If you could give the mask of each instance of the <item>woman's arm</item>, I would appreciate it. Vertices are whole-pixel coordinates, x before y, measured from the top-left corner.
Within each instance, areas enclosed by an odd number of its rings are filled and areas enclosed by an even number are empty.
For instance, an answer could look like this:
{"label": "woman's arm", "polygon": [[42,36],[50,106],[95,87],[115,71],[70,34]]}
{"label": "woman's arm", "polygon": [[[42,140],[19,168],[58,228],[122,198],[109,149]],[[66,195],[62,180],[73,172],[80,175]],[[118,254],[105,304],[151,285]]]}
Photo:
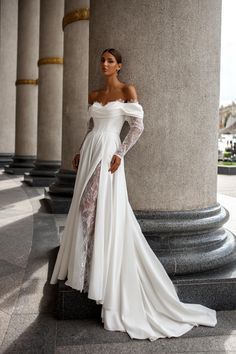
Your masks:
{"label": "woman's arm", "polygon": [[141,135],[144,129],[143,120],[142,118],[128,116],[126,119],[128,121],[130,128],[128,133],[116,151],[115,154],[121,158],[125,156],[125,155],[137,141]]}
{"label": "woman's arm", "polygon": [[[87,130],[81,144],[79,148],[79,152],[80,152],[83,144],[89,132],[93,129],[94,125],[94,122],[92,117],[91,116],[87,123]],[[93,90],[95,91],[91,91],[88,96],[88,106],[92,104],[96,96],[97,92],[97,91]]]}
{"label": "woman's arm", "polygon": [[[78,166],[79,166],[80,154],[81,149],[88,134],[93,128],[94,126],[94,122],[92,117],[91,116],[87,123],[87,129],[85,135],[79,148],[79,152],[75,155],[72,161],[72,164],[73,168],[77,170]],[[88,99],[88,105],[89,105],[93,103],[94,95],[94,91],[93,91],[89,94]]]}
{"label": "woman's arm", "polygon": [[73,168],[77,170],[79,165],[80,156],[80,152],[84,142],[88,134],[93,128],[94,124],[93,122],[93,118],[91,116],[87,123],[87,130],[85,135],[79,148],[79,152],[75,155],[72,161],[72,164]]}
{"label": "woman's arm", "polygon": [[89,132],[92,131],[92,130],[94,126],[93,118],[91,116],[87,123],[87,130],[81,144],[79,148],[79,152],[80,152],[84,142]]}
{"label": "woman's arm", "polygon": [[[130,149],[137,141],[142,133],[144,129],[143,120],[142,118],[127,116],[126,120],[128,121],[129,125],[130,128],[128,133],[119,147],[115,154],[121,158],[125,156],[125,155]],[[127,98],[126,102],[138,102],[138,99],[136,89],[133,85],[129,85],[124,89],[126,90],[125,94]]]}
{"label": "woman's arm", "polygon": [[[130,128],[128,133],[114,154],[112,159],[111,162],[111,166],[109,170],[107,171],[111,171],[111,173],[115,172],[118,167],[119,167],[121,160],[121,158],[125,156],[125,155],[137,141],[142,133],[144,129],[143,120],[143,118],[131,116],[127,116],[126,119],[128,121],[129,125]],[[133,102],[131,103],[138,102],[138,100],[137,93],[135,88],[132,84],[127,87],[126,98],[127,96],[127,102]]]}

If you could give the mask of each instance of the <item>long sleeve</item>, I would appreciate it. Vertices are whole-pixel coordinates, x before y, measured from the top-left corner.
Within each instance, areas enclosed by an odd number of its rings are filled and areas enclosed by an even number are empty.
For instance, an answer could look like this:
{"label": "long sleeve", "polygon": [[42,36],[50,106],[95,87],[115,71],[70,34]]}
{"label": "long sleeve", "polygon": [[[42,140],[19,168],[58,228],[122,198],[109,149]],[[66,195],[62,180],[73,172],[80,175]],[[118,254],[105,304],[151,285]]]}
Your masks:
{"label": "long sleeve", "polygon": [[92,131],[92,130],[94,126],[94,122],[92,117],[91,116],[87,123],[87,130],[85,135],[79,148],[79,153],[85,140],[89,132]]}
{"label": "long sleeve", "polygon": [[130,127],[129,131],[117,150],[116,149],[115,155],[117,155],[121,158],[125,156],[125,155],[130,149],[137,141],[141,135],[144,129],[143,118],[139,117],[131,116],[127,116],[126,120],[128,121]]}

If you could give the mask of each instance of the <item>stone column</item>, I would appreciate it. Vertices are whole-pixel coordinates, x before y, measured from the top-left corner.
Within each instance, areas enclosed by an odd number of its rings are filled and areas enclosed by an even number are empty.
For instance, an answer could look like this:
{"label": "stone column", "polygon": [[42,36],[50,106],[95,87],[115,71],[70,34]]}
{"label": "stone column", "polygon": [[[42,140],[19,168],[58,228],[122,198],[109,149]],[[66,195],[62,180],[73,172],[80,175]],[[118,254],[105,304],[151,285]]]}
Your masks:
{"label": "stone column", "polygon": [[12,162],[12,158],[15,150],[15,102],[16,94],[15,89],[16,67],[17,39],[18,6],[18,0],[2,0],[0,3],[0,31],[1,35],[0,40],[1,54],[0,77],[1,86],[0,91],[0,104],[1,108],[0,121],[0,166]]}
{"label": "stone column", "polygon": [[86,130],[88,95],[88,60],[89,38],[89,0],[65,0],[65,15],[63,20],[64,38],[64,62],[63,85],[63,111],[62,134],[62,163],[59,171],[56,175],[55,182],[50,185],[46,190],[46,198],[51,208],[54,213],[62,213],[68,211],[71,201],[76,174],[72,167],[72,160],[81,143]]}
{"label": "stone column", "polygon": [[39,81],[38,104],[38,124],[37,147],[37,159],[32,170],[24,175],[24,181],[33,186],[44,186],[48,185],[53,181],[56,171],[59,169],[61,161],[61,142],[62,120],[62,89],[63,67],[63,33],[61,25],[64,13],[64,0],[41,0],[40,5],[40,33],[39,56],[38,64],[39,68]]}
{"label": "stone column", "polygon": [[37,138],[37,96],[38,92],[37,81],[38,72],[37,65],[39,38],[39,0],[19,0],[18,25],[18,40],[17,63],[16,97],[16,126],[15,153],[13,163],[5,167],[5,171],[8,173],[13,173],[21,174],[31,169],[36,156]]}
{"label": "stone column", "polygon": [[[221,0],[215,0],[161,0],[157,1],[129,0],[129,7],[126,0],[117,0],[101,1],[91,0],[89,83],[89,90],[101,87],[103,78],[100,72],[99,60],[101,52],[107,47],[119,49],[123,56],[123,66],[120,79],[125,82],[135,84],[145,113],[144,120],[145,129],[140,139],[125,158],[127,182],[130,201],[148,241],[168,272],[172,276],[211,270],[231,263],[235,257],[236,244],[234,235],[222,227],[229,217],[227,210],[217,202],[217,142],[219,95],[221,22]],[[122,15],[125,8],[125,16]]]}

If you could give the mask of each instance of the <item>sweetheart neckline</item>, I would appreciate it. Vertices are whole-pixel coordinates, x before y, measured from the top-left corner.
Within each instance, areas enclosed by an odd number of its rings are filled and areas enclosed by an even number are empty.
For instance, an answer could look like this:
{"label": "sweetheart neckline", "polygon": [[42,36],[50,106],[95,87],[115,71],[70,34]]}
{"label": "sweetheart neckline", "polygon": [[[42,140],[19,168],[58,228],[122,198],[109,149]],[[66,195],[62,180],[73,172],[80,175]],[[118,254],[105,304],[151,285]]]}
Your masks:
{"label": "sweetheart neckline", "polygon": [[108,104],[117,102],[126,103],[140,103],[137,101],[132,102],[128,101],[130,102],[124,102],[126,101],[122,99],[118,99],[116,100],[108,101],[104,106],[101,102],[97,101],[94,101],[91,105],[90,103],[91,107],[94,103],[97,103],[101,105],[99,106],[106,107]]}

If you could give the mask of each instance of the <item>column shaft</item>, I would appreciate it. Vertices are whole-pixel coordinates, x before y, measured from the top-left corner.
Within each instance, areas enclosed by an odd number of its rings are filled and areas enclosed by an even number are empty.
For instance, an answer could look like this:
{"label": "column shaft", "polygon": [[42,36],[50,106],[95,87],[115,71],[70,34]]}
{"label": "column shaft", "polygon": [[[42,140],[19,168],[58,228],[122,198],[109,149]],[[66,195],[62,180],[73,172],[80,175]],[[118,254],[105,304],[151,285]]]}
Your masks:
{"label": "column shaft", "polygon": [[38,115],[37,150],[37,159],[34,167],[29,173],[25,173],[24,181],[35,186],[44,186],[48,185],[53,181],[56,171],[59,169],[61,160],[61,142],[62,120],[62,89],[63,67],[63,39],[62,22],[64,11],[64,0],[41,0],[40,7],[40,34],[39,57],[38,63],[39,69]]}
{"label": "column shaft", "polygon": [[87,113],[88,93],[88,61],[89,39],[89,1],[81,0],[65,0],[65,14],[63,22],[64,32],[64,62],[63,85],[63,111],[62,134],[62,162],[60,170],[56,175],[56,181],[50,185],[46,197],[53,211],[62,213],[68,211],[73,193],[74,182],[76,174],[72,167],[72,160],[80,145],[86,130]]}
{"label": "column shaft", "polygon": [[0,77],[1,86],[0,101],[1,110],[0,121],[1,128],[0,131],[0,166],[11,162],[15,149],[15,106],[16,92],[15,88],[16,68],[17,38],[18,5],[18,0],[2,0],[0,3],[0,30],[1,36],[0,40],[1,54]]}
{"label": "column shaft", "polygon": [[[221,22],[221,0],[191,0],[187,2],[183,0],[152,0],[147,3],[140,0],[130,0],[128,8],[126,0],[103,2],[91,0],[89,82],[89,90],[102,87],[103,82],[99,62],[101,52],[106,48],[113,47],[119,50],[123,56],[123,66],[120,78],[123,82],[136,84],[139,100],[144,109],[144,131],[136,145],[125,157],[127,182],[130,201],[149,243],[162,262],[169,274],[173,275],[199,272],[219,267],[229,263],[235,258],[236,245],[234,235],[221,227],[229,218],[227,211],[217,203],[217,140],[219,96],[220,48]],[[125,17],[121,12],[125,8]]]}
{"label": "column shaft", "polygon": [[37,62],[38,54],[39,32],[39,0],[19,0],[18,25],[18,40],[17,63],[16,99],[16,126],[15,149],[15,154],[13,163],[6,167],[5,171],[9,173],[16,173],[20,174],[31,169],[36,156],[37,136],[37,99],[38,89],[36,80],[38,76]]}

